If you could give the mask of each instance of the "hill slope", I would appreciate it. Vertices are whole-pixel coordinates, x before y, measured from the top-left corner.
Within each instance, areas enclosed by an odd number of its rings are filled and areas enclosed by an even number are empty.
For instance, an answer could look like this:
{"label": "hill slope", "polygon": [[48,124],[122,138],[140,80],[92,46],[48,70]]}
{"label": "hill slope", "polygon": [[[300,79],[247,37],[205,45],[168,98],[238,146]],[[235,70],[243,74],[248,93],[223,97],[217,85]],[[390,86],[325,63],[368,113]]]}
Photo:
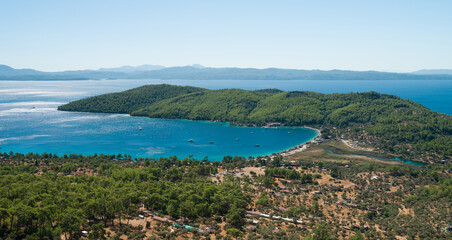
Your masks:
{"label": "hill slope", "polygon": [[146,116],[156,118],[186,119],[197,120],[214,120],[234,122],[249,122],[247,118],[251,111],[256,108],[259,102],[271,95],[271,93],[256,91],[249,91],[237,89],[225,89],[221,90],[209,90],[185,95],[157,102],[145,108],[132,112],[132,115],[141,116]]}
{"label": "hill slope", "polygon": [[204,90],[201,88],[186,86],[175,86],[164,84],[159,85],[148,85],[140,87],[117,93],[104,94],[99,96],[91,97],[71,102],[67,104],[59,106],[57,110],[68,111],[94,112],[107,113],[130,113],[134,111],[145,107],[155,102],[185,94]]}
{"label": "hill slope", "polygon": [[285,125],[292,126],[311,126],[324,128],[323,136],[327,138],[343,135],[347,138],[357,140],[393,153],[397,153],[406,156],[421,156],[428,152],[432,156],[452,156],[452,120],[451,116],[434,112],[417,103],[391,95],[381,94],[375,92],[340,94],[324,94],[304,91],[282,92],[276,90],[266,91],[249,91],[237,89],[210,90],[187,87],[179,87],[167,85],[157,85],[138,88],[119,93],[109,94],[88,98],[60,106],[58,110],[125,113],[137,116],[146,116],[154,118],[188,119],[195,120],[216,120],[237,123],[264,125],[269,122],[280,122]]}

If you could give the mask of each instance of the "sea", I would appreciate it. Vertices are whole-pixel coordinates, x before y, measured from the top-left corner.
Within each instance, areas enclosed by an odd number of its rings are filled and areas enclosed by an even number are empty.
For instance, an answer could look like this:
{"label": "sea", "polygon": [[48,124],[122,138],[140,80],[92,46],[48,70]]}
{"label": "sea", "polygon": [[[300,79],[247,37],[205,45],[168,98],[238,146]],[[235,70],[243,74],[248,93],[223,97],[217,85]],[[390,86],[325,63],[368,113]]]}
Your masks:
{"label": "sea", "polygon": [[261,128],[230,126],[226,123],[216,123],[204,121],[157,119],[142,117],[134,117],[124,114],[80,113],[56,111],[59,105],[90,96],[126,90],[144,85],[164,83],[178,85],[196,86],[211,89],[236,88],[251,90],[277,88],[286,91],[300,90],[327,93],[340,93],[374,91],[389,94],[393,94],[422,104],[431,110],[452,115],[452,81],[442,80],[390,80],[361,81],[357,80],[221,80],[170,80],[148,79],[120,79],[116,80],[37,81],[0,81],[0,152],[17,152],[25,154],[29,153],[78,154],[89,155],[97,153],[129,155],[133,158],[155,158],[176,156],[180,159],[186,158],[205,159],[213,161],[222,160],[224,156],[260,156],[282,151],[312,140],[317,135],[312,129],[286,127],[265,129]]}

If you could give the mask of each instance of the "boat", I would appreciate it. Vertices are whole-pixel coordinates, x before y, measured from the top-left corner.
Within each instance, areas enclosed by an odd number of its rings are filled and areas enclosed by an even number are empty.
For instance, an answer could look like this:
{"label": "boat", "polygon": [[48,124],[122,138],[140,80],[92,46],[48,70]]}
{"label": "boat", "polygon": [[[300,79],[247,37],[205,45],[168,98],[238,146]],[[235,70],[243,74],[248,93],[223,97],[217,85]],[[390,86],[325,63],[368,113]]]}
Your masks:
{"label": "boat", "polygon": [[213,144],[214,142],[215,141],[210,141],[210,144]]}
{"label": "boat", "polygon": [[291,134],[290,130],[288,133],[289,134]]}
{"label": "boat", "polygon": [[188,142],[194,142],[194,140],[193,139],[189,139]]}
{"label": "boat", "polygon": [[239,141],[241,139],[237,138],[236,137],[235,141]]}
{"label": "boat", "polygon": [[250,132],[250,134],[253,134],[255,132]]}
{"label": "boat", "polygon": [[259,147],[261,145],[257,144],[256,143],[255,147]]}
{"label": "boat", "polygon": [[142,131],[142,127],[140,125],[139,127],[139,131]]}

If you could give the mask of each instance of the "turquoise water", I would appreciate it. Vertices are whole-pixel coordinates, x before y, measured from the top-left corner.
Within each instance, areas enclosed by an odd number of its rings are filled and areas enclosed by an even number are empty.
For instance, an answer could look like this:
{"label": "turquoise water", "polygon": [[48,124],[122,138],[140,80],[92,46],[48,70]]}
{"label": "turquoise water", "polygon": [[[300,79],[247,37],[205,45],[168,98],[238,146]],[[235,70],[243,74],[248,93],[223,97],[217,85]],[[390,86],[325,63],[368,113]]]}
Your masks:
{"label": "turquoise water", "polygon": [[9,87],[0,89],[0,151],[5,152],[13,151],[25,154],[29,152],[64,154],[92,154],[96,153],[113,154],[128,154],[134,158],[145,157],[155,158],[173,156],[180,158],[185,158],[192,154],[194,158],[201,159],[207,156],[209,160],[221,160],[225,155],[246,157],[265,155],[284,150],[313,139],[317,133],[311,129],[297,128],[273,128],[269,129],[245,127],[232,127],[224,123],[214,123],[202,121],[155,119],[140,117],[132,117],[122,114],[109,114],[62,112],[55,110],[58,105],[72,100],[105,92],[117,91],[121,88],[126,89],[133,87],[126,83],[114,85],[118,82],[101,81],[103,82],[70,82],[66,83],[46,82],[11,83]]}
{"label": "turquoise water", "polygon": [[[202,159],[207,155],[209,160],[221,160],[225,155],[238,156],[259,156],[281,151],[314,138],[316,133],[309,129],[299,128],[295,129],[289,128],[270,129],[241,127],[231,127],[224,123],[214,123],[199,121],[152,119],[141,117],[131,117],[127,115],[61,112],[50,110],[43,113],[27,113],[26,117],[13,117],[4,125],[12,135],[3,135],[2,151],[9,151],[26,153],[31,152],[51,152],[59,155],[64,153],[89,154],[99,153],[112,154],[130,154],[133,158],[142,157],[166,157],[175,155],[179,158],[184,158],[190,155],[198,159]],[[33,118],[35,120],[29,123],[29,118]],[[138,128],[142,126],[142,132]],[[189,142],[190,138],[194,142]]]}
{"label": "turquoise water", "polygon": [[[5,152],[11,151],[25,153],[31,152],[65,154],[71,153],[82,154],[104,153],[109,154],[129,154],[133,157],[165,157],[175,155],[182,159],[190,155],[199,159],[208,156],[209,160],[221,160],[224,155],[253,156],[263,155],[284,150],[312,139],[315,135],[314,131],[301,128],[294,129],[290,128],[269,129],[234,127],[216,123],[131,117],[126,115],[62,112],[55,110],[58,105],[89,96],[105,93],[120,91],[148,84],[165,83],[198,86],[211,89],[228,88],[239,88],[251,90],[266,88],[278,88],[284,90],[307,90],[327,93],[336,92],[350,92],[374,90],[379,92],[395,94],[423,104],[433,110],[451,114],[452,90],[452,81],[304,81],[291,80],[287,81],[228,81],[214,80],[210,81],[176,80],[92,80],[88,81],[0,81],[0,151]],[[139,131],[140,125],[143,130]]]}

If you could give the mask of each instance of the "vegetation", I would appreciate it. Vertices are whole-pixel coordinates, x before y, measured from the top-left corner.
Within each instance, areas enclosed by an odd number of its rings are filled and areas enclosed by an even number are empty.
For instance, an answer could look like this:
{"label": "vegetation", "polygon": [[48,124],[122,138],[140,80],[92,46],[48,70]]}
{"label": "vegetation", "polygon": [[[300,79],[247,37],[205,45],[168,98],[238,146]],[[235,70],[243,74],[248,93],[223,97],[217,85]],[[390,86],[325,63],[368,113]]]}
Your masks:
{"label": "vegetation", "polygon": [[436,159],[452,157],[452,116],[434,112],[417,103],[391,95],[381,94],[374,92],[339,94],[325,94],[301,91],[283,92],[272,89],[261,91],[250,91],[235,89],[210,90],[188,87],[181,87],[166,85],[156,85],[138,88],[119,93],[109,94],[84,99],[60,106],[58,110],[77,111],[127,113],[136,116],[145,116],[157,118],[221,121],[230,122],[234,124],[243,124],[264,125],[270,122],[277,122],[289,126],[308,126],[319,127],[323,129],[323,138],[337,138],[341,136],[359,141],[363,144],[408,158],[422,158],[426,160],[430,157]]}
{"label": "vegetation", "polygon": [[225,90],[215,90],[199,92],[185,95],[173,98],[159,102],[142,109],[132,112],[132,115],[145,116],[156,118],[187,119],[196,120],[215,120],[232,122],[245,123],[249,122],[248,117],[261,101],[271,95],[269,93],[254,91],[250,91],[235,89],[229,89]]}
{"label": "vegetation", "polygon": [[[32,154],[25,156],[18,154],[11,156],[2,154],[2,159],[14,159],[20,161],[35,159],[32,165],[17,165],[3,164],[0,168],[0,238],[15,236],[12,238],[52,239],[62,234],[67,238],[80,238],[80,228],[96,230],[92,234],[102,235],[104,229],[97,224],[114,225],[114,220],[119,220],[120,225],[129,222],[130,218],[137,216],[143,206],[148,210],[193,221],[199,218],[211,217],[215,215],[226,216],[231,225],[238,227],[242,226],[245,209],[251,198],[242,192],[239,183],[233,180],[227,180],[220,184],[216,184],[202,176],[217,172],[216,163],[187,160],[167,159],[142,161],[138,163],[129,163],[128,159],[111,162],[114,157],[105,155],[85,157],[74,155],[61,158],[54,155],[43,157]],[[94,174],[80,174],[82,170],[95,170]]]}
{"label": "vegetation", "polygon": [[[451,218],[452,188],[451,163],[433,164],[422,167],[404,165],[400,166],[365,162],[332,162],[324,159],[320,161],[271,158],[244,158],[226,156],[222,162],[213,162],[171,158],[130,160],[130,156],[99,155],[83,156],[74,154],[61,156],[49,153],[25,155],[13,152],[0,154],[0,239],[146,239],[174,239],[179,238],[202,239],[322,239],[450,239],[450,231],[447,227]],[[153,217],[167,218],[175,222],[157,222]],[[270,218],[249,212],[250,210],[268,214]],[[189,225],[194,231],[175,226]],[[200,233],[197,229],[212,229],[206,233]],[[294,180],[287,180],[292,175]]]}
{"label": "vegetation", "polygon": [[110,113],[129,113],[147,106],[155,102],[185,94],[201,91],[201,88],[185,86],[173,86],[165,84],[161,84],[159,85],[149,85],[136,88],[118,93],[103,94],[98,96],[72,102],[69,104],[63,105],[58,107],[58,110],[67,111],[75,111]]}

